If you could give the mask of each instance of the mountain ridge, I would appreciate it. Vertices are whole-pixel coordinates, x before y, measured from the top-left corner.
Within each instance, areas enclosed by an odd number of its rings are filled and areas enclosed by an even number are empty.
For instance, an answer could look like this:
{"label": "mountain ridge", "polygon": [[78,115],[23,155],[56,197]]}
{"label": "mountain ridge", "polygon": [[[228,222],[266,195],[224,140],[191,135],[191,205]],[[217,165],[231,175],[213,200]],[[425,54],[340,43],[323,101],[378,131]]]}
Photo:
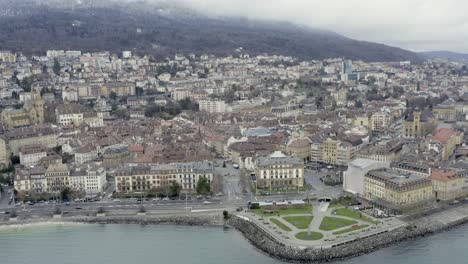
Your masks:
{"label": "mountain ridge", "polygon": [[428,58],[437,59],[441,59],[453,61],[458,62],[468,62],[468,53],[461,53],[449,51],[428,51],[424,52],[418,52],[423,56]]}
{"label": "mountain ridge", "polygon": [[132,50],[138,53],[164,57],[178,52],[187,53],[210,53],[218,55],[232,54],[238,47],[243,47],[245,51],[254,55],[266,53],[291,56],[303,59],[321,59],[339,57],[369,61],[394,61],[409,60],[419,63],[422,59],[418,54],[398,48],[370,42],[354,40],[330,31],[298,26],[288,23],[251,20],[243,18],[225,18],[205,16],[194,11],[165,1],[150,3],[144,1],[119,3],[113,2],[106,4],[88,0],[83,4],[75,4],[79,1],[62,2],[58,7],[53,5],[54,1],[44,2],[29,0],[19,3],[12,0],[0,0],[0,4],[5,7],[0,19],[0,48],[27,53],[42,53],[50,49],[74,49],[92,52],[106,50],[117,52],[124,50]]}

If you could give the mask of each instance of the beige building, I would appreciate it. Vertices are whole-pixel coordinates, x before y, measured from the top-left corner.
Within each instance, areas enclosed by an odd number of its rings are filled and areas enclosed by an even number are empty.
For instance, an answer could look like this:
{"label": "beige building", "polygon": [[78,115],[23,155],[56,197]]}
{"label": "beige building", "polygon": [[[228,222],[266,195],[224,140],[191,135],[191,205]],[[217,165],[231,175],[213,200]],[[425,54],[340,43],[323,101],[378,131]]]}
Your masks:
{"label": "beige building", "polygon": [[432,132],[436,128],[437,124],[437,120],[431,112],[425,111],[421,112],[415,111],[406,117],[403,123],[403,138],[419,138],[424,137]]}
{"label": "beige building", "polygon": [[444,170],[434,170],[431,175],[430,178],[432,182],[434,192],[436,200],[448,201],[453,200],[464,197],[468,194],[465,190],[465,178],[458,176],[456,171],[450,170],[442,171]]}
{"label": "beige building", "polygon": [[84,123],[92,127],[103,127],[104,125],[103,117],[102,113],[97,113],[90,109],[82,105],[70,103],[68,104],[64,104],[57,106],[55,111],[56,117],[56,122],[63,126],[78,126]]}
{"label": "beige building", "polygon": [[16,54],[11,52],[12,51],[0,50],[0,61],[7,63],[16,63]]}
{"label": "beige building", "polygon": [[311,159],[311,143],[312,143],[310,139],[305,137],[301,137],[301,138],[292,139],[288,142],[287,147],[287,153],[292,156],[296,157],[303,160],[305,162],[310,161]]}
{"label": "beige building", "polygon": [[174,182],[180,184],[183,190],[190,191],[195,191],[198,181],[203,177],[207,179],[210,184],[214,181],[214,170],[212,164],[207,162],[192,162],[190,163],[182,163],[162,164],[147,166],[140,165],[134,166],[128,166],[118,169],[115,173],[115,181],[117,193],[150,192],[148,191],[164,188],[168,188]]}
{"label": "beige building", "polygon": [[361,139],[351,140],[353,139],[345,140],[336,139],[328,138],[321,142],[314,142],[311,146],[311,160],[328,164],[332,165],[345,166],[350,162],[356,158],[358,152],[364,145]]}
{"label": "beige building", "polygon": [[443,160],[447,160],[454,152],[457,146],[461,144],[463,141],[464,136],[462,132],[460,132],[447,128],[441,128],[435,131],[434,131],[433,135],[428,138],[428,143],[430,148],[433,143],[435,143],[435,148],[438,145],[442,145],[442,150],[441,148]]}
{"label": "beige building", "polygon": [[397,140],[393,140],[383,144],[373,145],[369,145],[365,146],[358,151],[356,156],[359,158],[367,159],[384,162],[393,162],[399,160],[401,153],[403,145],[402,141]]}
{"label": "beige building", "polygon": [[364,197],[375,205],[379,207],[387,209],[392,212],[403,212],[420,207],[424,207],[433,201],[433,190],[431,180],[427,178],[412,174],[402,174],[392,169],[380,169],[370,171],[365,175],[364,182]]}
{"label": "beige building", "polygon": [[31,127],[21,128],[17,128],[8,130],[4,133],[3,138],[8,142],[9,152],[13,155],[19,155],[19,151],[21,147],[28,145],[35,144],[40,144],[47,148],[53,148],[58,146],[57,139],[58,135],[57,134],[52,127],[46,126],[33,126]]}
{"label": "beige building", "polygon": [[47,169],[45,173],[47,192],[50,193],[59,193],[63,190],[68,187],[70,187],[70,171],[67,165],[68,164],[57,163],[59,164],[51,164]]}
{"label": "beige building", "polygon": [[256,187],[257,191],[283,191],[290,190],[297,191],[304,186],[304,164],[302,160],[295,157],[286,156],[279,151],[277,151],[266,157],[261,157],[256,160]]}
{"label": "beige building", "polygon": [[391,118],[390,114],[383,112],[380,112],[372,114],[371,119],[370,117],[371,130],[374,131],[380,132],[385,130],[390,124],[391,120]]}
{"label": "beige building", "polygon": [[40,124],[44,123],[44,102],[41,97],[40,92],[40,88],[36,88],[32,90],[31,95],[32,99],[25,102],[24,106],[20,109],[8,108],[4,109],[1,113],[1,120],[7,128],[14,128]]}

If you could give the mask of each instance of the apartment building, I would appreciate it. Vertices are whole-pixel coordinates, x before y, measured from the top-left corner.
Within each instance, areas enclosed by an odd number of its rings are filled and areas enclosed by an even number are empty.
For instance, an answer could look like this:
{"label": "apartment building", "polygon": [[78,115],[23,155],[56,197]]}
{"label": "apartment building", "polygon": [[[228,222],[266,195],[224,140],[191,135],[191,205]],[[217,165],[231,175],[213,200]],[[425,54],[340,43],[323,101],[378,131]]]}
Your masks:
{"label": "apartment building", "polygon": [[423,207],[432,202],[434,197],[433,192],[432,183],[430,179],[409,173],[403,174],[392,169],[382,168],[384,169],[372,170],[365,175],[364,182],[364,197],[370,201],[376,206],[387,209],[392,212],[400,212],[413,209],[420,206]]}
{"label": "apartment building", "polygon": [[199,110],[211,113],[223,113],[228,112],[228,107],[226,103],[224,101],[220,100],[208,99],[204,99],[206,100],[200,100],[199,103]]}
{"label": "apartment building", "polygon": [[40,144],[32,144],[30,145],[26,145],[21,147],[19,152],[20,164],[24,166],[33,166],[38,165],[41,159],[45,157],[47,157],[47,148]]}
{"label": "apartment building", "polygon": [[171,186],[172,183],[175,182],[181,185],[183,190],[190,191],[195,191],[198,182],[202,177],[207,179],[210,184],[214,181],[214,169],[212,164],[208,162],[190,162],[188,163],[175,163],[151,165],[146,165],[126,166],[116,170],[115,177],[116,191],[119,193],[148,192],[153,189],[163,188]]}

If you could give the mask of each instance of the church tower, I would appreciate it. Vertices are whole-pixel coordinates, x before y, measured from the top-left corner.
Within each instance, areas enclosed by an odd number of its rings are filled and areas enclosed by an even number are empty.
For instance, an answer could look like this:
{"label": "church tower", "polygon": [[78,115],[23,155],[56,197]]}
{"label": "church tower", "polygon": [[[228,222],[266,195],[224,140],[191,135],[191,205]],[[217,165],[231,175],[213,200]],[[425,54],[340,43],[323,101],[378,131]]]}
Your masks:
{"label": "church tower", "polygon": [[44,123],[44,101],[42,100],[41,93],[41,88],[37,86],[36,86],[31,89],[32,96],[32,100],[31,103],[35,113],[33,117],[32,117],[35,121],[36,124],[40,124]]}

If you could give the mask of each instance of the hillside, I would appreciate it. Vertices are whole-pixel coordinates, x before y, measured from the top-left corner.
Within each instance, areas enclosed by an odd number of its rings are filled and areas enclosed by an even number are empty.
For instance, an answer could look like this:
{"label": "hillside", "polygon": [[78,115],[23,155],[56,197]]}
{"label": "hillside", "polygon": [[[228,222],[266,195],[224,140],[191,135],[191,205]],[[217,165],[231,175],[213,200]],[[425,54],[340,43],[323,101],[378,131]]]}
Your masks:
{"label": "hillside", "polygon": [[468,54],[459,53],[447,51],[430,51],[428,52],[420,52],[421,55],[428,58],[439,59],[449,60],[451,61],[468,63]]}
{"label": "hillside", "polygon": [[221,55],[233,53],[236,48],[241,47],[251,54],[263,53],[289,55],[305,59],[321,59],[333,57],[343,57],[368,61],[394,61],[403,60],[420,61],[419,55],[408,51],[380,44],[353,40],[329,31],[317,30],[285,23],[245,20],[241,18],[210,18],[182,7],[169,4],[165,2],[150,4],[143,2],[102,4],[98,1],[61,1],[48,5],[34,0],[24,1],[0,0],[0,49],[6,49],[28,53],[42,53],[50,49],[76,49],[86,51],[95,51],[108,50],[114,52],[125,50],[132,50],[142,54],[150,54],[161,57],[180,52],[209,53]]}

